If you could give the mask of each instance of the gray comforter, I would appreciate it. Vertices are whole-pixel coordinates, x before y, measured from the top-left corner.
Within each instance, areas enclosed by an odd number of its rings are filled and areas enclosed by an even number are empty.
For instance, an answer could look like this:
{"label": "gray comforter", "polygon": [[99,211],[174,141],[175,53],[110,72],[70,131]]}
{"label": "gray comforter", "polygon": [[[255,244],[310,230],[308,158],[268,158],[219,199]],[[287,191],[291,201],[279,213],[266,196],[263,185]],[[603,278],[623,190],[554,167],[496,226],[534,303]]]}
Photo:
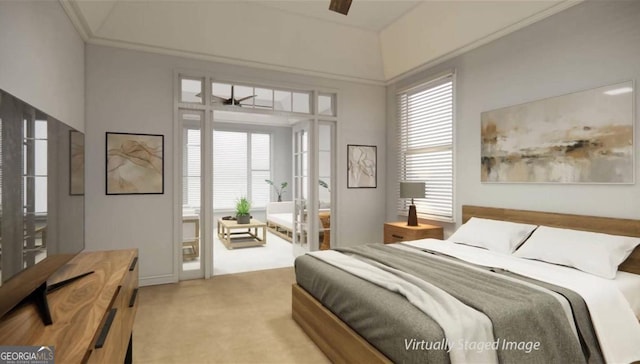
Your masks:
{"label": "gray comforter", "polygon": [[[500,363],[546,363],[550,362],[575,363],[584,362],[597,363],[603,361],[584,302],[577,294],[562,288],[524,278],[508,273],[464,264],[455,259],[420,255],[381,245],[369,245],[339,250],[343,253],[361,259],[376,261],[411,274],[438,287],[465,304],[483,313],[491,319]],[[373,345],[395,362],[449,362],[443,331],[435,321],[414,307],[398,294],[388,291],[310,256],[303,256],[296,259],[296,275],[298,283]],[[575,335],[556,295],[548,292],[553,291],[566,298],[571,304],[579,339]],[[447,343],[451,345],[469,345],[469,350],[479,350],[476,343]]]}

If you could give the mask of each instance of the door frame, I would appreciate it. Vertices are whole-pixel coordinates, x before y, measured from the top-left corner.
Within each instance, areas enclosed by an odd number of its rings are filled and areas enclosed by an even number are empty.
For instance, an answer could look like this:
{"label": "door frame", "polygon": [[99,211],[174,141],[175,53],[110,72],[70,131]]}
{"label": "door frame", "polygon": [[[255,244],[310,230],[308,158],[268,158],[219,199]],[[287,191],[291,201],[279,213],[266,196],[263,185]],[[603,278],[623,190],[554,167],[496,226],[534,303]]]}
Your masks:
{"label": "door frame", "polygon": [[[202,267],[203,273],[198,278],[210,278],[213,274],[213,237],[215,225],[213,219],[213,199],[204,197],[213,195],[213,140],[214,109],[229,110],[228,107],[210,105],[212,82],[231,82],[215,76],[209,71],[181,69],[174,69],[173,86],[174,123],[173,132],[174,165],[173,170],[174,193],[173,200],[173,272],[170,282],[177,282],[183,279],[180,275],[182,260],[182,171],[182,152],[182,136],[180,120],[180,109],[202,110],[204,114],[204,123],[201,129],[202,174],[201,203],[200,228]],[[334,122],[332,166],[334,178],[332,180],[332,207],[331,226],[332,244],[338,240],[339,223],[337,207],[337,198],[340,192],[337,186],[342,184],[342,178],[335,173],[338,165],[337,155],[341,152],[338,142],[340,138],[338,118],[343,106],[339,103],[340,93],[338,89],[324,87],[317,85],[305,85],[286,82],[277,82],[258,80],[235,74],[232,84],[244,83],[251,85],[277,89],[310,91],[312,106],[312,111],[306,120],[311,120],[314,128],[313,134],[317,135],[319,122],[324,121]],[[181,102],[181,78],[202,80],[202,90],[203,104]],[[318,115],[318,95],[334,95],[333,103],[334,115]],[[314,168],[313,174],[309,179],[309,190],[317,201],[319,184],[310,182],[318,179],[318,170]],[[319,152],[317,147],[309,149],[313,155],[313,163],[317,164]],[[314,211],[312,220],[317,232],[318,220],[318,211]],[[316,232],[315,249],[318,249],[318,237]],[[259,110],[245,110],[249,112],[261,113]],[[203,138],[212,138],[208,142]],[[311,140],[314,146],[317,140]]]}

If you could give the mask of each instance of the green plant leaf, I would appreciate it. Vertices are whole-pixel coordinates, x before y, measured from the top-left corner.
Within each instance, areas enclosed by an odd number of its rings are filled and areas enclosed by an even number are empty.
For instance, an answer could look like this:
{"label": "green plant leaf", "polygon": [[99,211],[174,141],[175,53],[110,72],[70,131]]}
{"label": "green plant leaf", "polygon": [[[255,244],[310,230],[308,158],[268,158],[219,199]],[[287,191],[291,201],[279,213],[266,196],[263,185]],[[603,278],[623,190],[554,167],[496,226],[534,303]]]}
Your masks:
{"label": "green plant leaf", "polygon": [[245,197],[241,197],[241,198],[237,200],[236,207],[236,215],[239,216],[246,216],[250,215],[251,204],[247,198]]}

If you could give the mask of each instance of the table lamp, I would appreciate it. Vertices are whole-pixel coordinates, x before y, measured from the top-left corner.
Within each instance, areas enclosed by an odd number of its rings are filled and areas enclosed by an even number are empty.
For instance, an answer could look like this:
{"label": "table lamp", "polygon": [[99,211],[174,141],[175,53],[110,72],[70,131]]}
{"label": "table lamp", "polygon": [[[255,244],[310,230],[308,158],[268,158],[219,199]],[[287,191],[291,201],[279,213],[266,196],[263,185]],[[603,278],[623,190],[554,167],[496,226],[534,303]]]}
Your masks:
{"label": "table lamp", "polygon": [[411,204],[409,207],[409,212],[407,224],[409,226],[418,226],[418,223],[416,207],[413,200],[415,198],[425,198],[425,182],[400,182],[400,198],[411,198]]}

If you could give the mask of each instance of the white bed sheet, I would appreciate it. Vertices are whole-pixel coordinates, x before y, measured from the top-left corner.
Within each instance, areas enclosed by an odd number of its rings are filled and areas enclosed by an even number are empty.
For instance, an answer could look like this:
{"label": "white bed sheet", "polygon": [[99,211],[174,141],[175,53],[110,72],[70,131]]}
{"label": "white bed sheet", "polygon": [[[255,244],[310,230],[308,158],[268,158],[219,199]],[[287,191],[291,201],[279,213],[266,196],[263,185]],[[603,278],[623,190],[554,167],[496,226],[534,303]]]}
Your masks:
{"label": "white bed sheet", "polygon": [[636,317],[640,320],[640,275],[631,273],[618,271],[614,280],[618,288],[624,296],[629,303]]}
{"label": "white bed sheet", "polygon": [[[475,264],[499,268],[570,289],[581,295],[589,309],[594,327],[600,343],[604,358],[609,363],[628,363],[640,360],[640,324],[637,320],[631,306],[619,288],[617,282],[592,275],[571,268],[554,265],[543,262],[519,258],[506,254],[493,252],[478,248],[435,239],[424,239],[391,245],[403,249],[412,249],[403,245],[410,245],[447,254]],[[629,281],[628,277],[623,277],[625,287]]]}

